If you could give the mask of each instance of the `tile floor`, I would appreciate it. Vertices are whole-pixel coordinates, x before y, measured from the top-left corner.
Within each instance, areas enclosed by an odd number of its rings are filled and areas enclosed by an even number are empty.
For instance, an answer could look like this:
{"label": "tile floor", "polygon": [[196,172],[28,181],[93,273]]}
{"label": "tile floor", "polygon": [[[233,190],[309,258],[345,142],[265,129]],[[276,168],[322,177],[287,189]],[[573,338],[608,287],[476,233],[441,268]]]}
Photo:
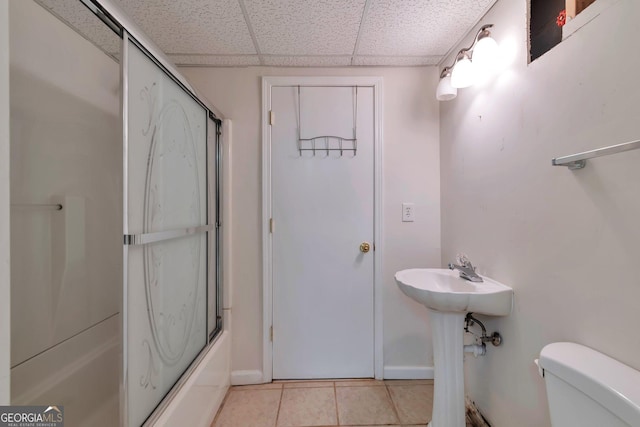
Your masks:
{"label": "tile floor", "polygon": [[394,380],[390,381],[360,380],[340,380],[338,381],[317,381],[303,382],[289,381],[251,386],[237,386],[230,389],[211,427],[291,427],[324,426],[357,426],[364,427],[385,425],[390,426],[426,426],[431,419],[433,396],[433,380]]}

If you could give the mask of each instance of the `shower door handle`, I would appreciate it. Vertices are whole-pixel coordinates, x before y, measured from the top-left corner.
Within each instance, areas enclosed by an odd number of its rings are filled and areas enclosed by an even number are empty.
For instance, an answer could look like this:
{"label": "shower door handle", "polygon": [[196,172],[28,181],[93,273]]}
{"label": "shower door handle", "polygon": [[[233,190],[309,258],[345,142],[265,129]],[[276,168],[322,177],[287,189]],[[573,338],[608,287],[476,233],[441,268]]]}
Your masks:
{"label": "shower door handle", "polygon": [[202,225],[204,226],[190,227],[182,229],[170,230],[158,232],[138,234],[124,234],[124,245],[145,245],[150,243],[154,243],[166,240],[169,240],[186,236],[204,233],[213,231],[214,227],[213,225]]}

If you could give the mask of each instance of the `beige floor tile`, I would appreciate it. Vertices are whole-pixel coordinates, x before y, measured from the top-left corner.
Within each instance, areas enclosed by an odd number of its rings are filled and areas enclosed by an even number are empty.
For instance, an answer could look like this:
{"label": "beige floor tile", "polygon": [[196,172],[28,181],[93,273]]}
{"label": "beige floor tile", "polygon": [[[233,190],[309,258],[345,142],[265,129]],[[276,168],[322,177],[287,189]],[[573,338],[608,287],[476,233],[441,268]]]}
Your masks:
{"label": "beige floor tile", "polygon": [[321,387],[319,388],[288,388],[283,391],[279,414],[277,424],[278,427],[296,427],[337,425],[335,393],[334,388]]}
{"label": "beige floor tile", "polygon": [[359,387],[336,387],[339,420],[341,425],[364,425],[368,424],[377,425],[398,423],[392,404],[387,392],[386,387],[372,386],[363,386]]}
{"label": "beige floor tile", "polygon": [[433,396],[433,385],[428,385],[388,385],[388,389],[402,424],[425,424],[429,422],[432,416]]}
{"label": "beige floor tile", "polygon": [[246,385],[238,386],[234,386],[230,389],[233,391],[244,390],[251,390],[274,389],[282,389],[283,385],[282,383],[267,383],[263,384]]}
{"label": "beige floor tile", "polygon": [[383,386],[385,385],[384,381],[381,381],[369,379],[365,379],[363,380],[343,380],[335,382],[336,387],[343,387],[364,386]]}
{"label": "beige floor tile", "polygon": [[235,390],[230,392],[219,414],[212,427],[275,427],[282,390],[278,389],[263,389],[261,390]]}
{"label": "beige floor tile", "polygon": [[320,388],[329,387],[333,388],[334,383],[330,381],[309,381],[305,382],[291,382],[283,383],[285,389],[292,388]]}

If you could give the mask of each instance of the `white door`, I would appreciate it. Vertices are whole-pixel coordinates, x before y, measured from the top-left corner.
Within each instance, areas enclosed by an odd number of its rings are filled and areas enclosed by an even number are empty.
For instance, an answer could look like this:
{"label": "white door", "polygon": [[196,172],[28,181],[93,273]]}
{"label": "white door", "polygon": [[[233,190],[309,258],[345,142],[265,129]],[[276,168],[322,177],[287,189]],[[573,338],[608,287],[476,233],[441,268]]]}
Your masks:
{"label": "white door", "polygon": [[[374,94],[372,87],[290,87],[272,87],[271,106],[275,119],[271,129],[272,212],[274,227],[272,238],[273,270],[273,379],[282,379],[374,377],[374,260],[373,253],[374,219]],[[298,126],[301,138],[307,139],[319,136],[340,136],[349,140],[357,133],[357,143],[330,138],[320,138],[313,141],[298,141]],[[361,251],[362,242],[370,245],[370,252]]]}

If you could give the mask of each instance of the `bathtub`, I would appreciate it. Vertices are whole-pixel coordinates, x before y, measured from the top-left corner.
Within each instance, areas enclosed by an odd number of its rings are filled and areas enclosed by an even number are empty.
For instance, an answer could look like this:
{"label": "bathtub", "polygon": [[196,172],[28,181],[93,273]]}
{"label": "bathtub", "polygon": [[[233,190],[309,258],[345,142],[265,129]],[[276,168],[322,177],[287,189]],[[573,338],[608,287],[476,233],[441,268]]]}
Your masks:
{"label": "bathtub", "polygon": [[155,426],[179,427],[183,426],[198,427],[210,427],[230,385],[230,355],[231,347],[230,332],[226,329],[208,349],[183,383],[171,396],[161,412],[151,419],[148,425]]}

